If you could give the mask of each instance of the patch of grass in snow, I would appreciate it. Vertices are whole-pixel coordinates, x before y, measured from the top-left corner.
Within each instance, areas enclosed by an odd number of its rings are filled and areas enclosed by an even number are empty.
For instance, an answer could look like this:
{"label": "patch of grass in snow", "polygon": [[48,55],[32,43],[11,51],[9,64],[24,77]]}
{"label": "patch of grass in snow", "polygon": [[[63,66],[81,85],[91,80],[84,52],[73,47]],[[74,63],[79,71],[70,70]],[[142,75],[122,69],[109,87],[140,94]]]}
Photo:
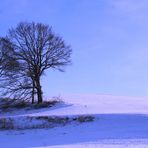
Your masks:
{"label": "patch of grass in snow", "polygon": [[32,117],[39,120],[46,120],[46,121],[58,124],[66,124],[66,123],[75,121],[81,123],[86,122],[90,122],[94,121],[94,118],[96,117],[89,115],[80,115],[76,117],[62,117],[56,116],[58,117],[54,116],[53,117],[49,116],[40,116]]}
{"label": "patch of grass in snow", "polygon": [[14,129],[14,125],[13,120],[12,118],[0,118],[0,129],[4,130],[7,129]]}
{"label": "patch of grass in snow", "polygon": [[61,100],[57,98],[55,99],[47,100],[40,104],[34,103],[35,104],[30,104],[32,103],[26,100],[19,100],[7,98],[1,98],[0,101],[0,112],[8,112],[18,109],[28,109],[26,110],[38,109],[51,107],[57,104],[62,102]]}
{"label": "patch of grass in snow", "polygon": [[44,103],[38,104],[32,104],[31,107],[35,109],[46,108],[47,107],[51,107],[57,104],[57,103],[61,103],[63,101],[59,100],[49,100],[47,101],[42,102]]}
{"label": "patch of grass in snow", "polygon": [[91,115],[85,116],[86,115],[82,115],[78,117],[77,120],[82,123],[83,122],[90,122],[94,121],[94,116],[89,116]]}
{"label": "patch of grass in snow", "polygon": [[64,125],[68,123],[69,121],[70,123],[70,118],[68,117],[60,117],[52,116],[54,117],[50,116],[39,116],[35,117],[35,119],[40,120],[45,120],[49,122],[50,123],[59,124]]}
{"label": "patch of grass in snow", "polygon": [[46,128],[51,128],[59,126],[64,126],[72,123],[77,124],[77,123],[90,122],[94,120],[94,117],[90,115],[79,115],[77,116],[45,116],[35,116],[17,117],[8,117],[0,118],[0,128],[1,130],[16,129],[29,129]]}

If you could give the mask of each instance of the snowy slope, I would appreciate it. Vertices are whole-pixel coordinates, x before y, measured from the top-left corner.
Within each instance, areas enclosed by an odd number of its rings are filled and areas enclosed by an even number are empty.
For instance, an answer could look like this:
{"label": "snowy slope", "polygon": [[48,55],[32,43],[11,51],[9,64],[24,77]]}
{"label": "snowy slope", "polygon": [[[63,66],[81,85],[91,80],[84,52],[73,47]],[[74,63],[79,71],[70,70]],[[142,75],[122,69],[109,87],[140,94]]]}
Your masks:
{"label": "snowy slope", "polygon": [[73,125],[74,124],[70,124],[65,126],[48,129],[25,130],[21,131],[0,131],[0,147],[6,147],[4,148],[13,147],[17,148],[30,147],[37,147],[64,148],[71,147],[69,148],[84,147],[92,148],[95,147],[109,147],[114,148],[119,147],[148,147],[148,98],[128,97],[117,96],[101,95],[74,95],[72,96],[67,96],[63,97],[67,104],[60,104],[52,108],[39,110],[36,112],[25,111],[4,114],[0,116],[4,116],[10,117],[29,116],[43,116],[47,115],[50,116],[54,115],[59,116],[67,116],[85,114],[90,114],[96,117],[94,122],[91,122]]}
{"label": "snowy slope", "polygon": [[148,114],[148,98],[132,97],[117,96],[107,95],[72,95],[66,96],[67,95],[63,96],[63,100],[66,102],[73,104],[63,108],[59,108],[55,110],[53,110],[49,112],[48,111],[42,112],[42,114],[59,115],[65,115],[70,114],[68,115],[79,114],[109,114],[118,113],[116,114],[123,113],[127,113],[134,114],[132,113],[141,114]]}
{"label": "snowy slope", "polygon": [[0,116],[13,116],[18,115],[22,116],[31,115],[68,115],[87,114],[117,114],[121,113],[126,114],[124,113],[131,114],[148,114],[148,98],[132,97],[117,96],[107,95],[72,95],[66,96],[66,95],[62,97],[62,100],[67,103],[65,104],[63,104],[63,103],[49,109],[43,109],[34,111],[26,110],[28,111],[23,111],[17,112],[19,111],[13,112],[9,112],[5,114],[4,113]]}

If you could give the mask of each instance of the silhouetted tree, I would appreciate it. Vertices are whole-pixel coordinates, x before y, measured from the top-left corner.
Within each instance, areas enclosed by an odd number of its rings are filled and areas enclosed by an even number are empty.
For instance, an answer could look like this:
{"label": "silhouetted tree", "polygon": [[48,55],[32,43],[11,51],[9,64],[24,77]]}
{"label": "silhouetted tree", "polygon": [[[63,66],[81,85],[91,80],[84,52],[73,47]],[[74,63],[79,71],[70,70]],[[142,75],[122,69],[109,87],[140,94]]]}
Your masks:
{"label": "silhouetted tree", "polygon": [[10,97],[11,96],[15,97],[16,99],[18,98],[22,99],[20,98],[26,99],[26,97],[28,98],[32,89],[32,84],[29,77],[26,75],[26,71],[24,69],[24,64],[19,61],[17,55],[16,57],[15,52],[12,43],[6,38],[0,38],[0,87],[2,91],[3,95]]}
{"label": "silhouetted tree", "polygon": [[[43,99],[42,95],[41,78],[46,70],[50,68],[54,68],[59,70],[62,71],[64,70],[64,66],[69,64],[71,63],[71,59],[70,58],[72,50],[71,50],[70,46],[66,45],[63,39],[54,33],[51,28],[47,25],[46,25],[39,23],[33,23],[35,22],[29,23],[23,22],[18,24],[16,28],[14,28],[10,29],[8,34],[5,38],[1,38],[0,50],[2,53],[2,49],[8,50],[12,51],[11,58],[7,58],[10,52],[4,54],[5,56],[1,56],[0,59],[0,67],[3,77],[4,78],[8,78],[9,80],[13,80],[15,81],[10,84],[12,84],[11,88],[13,87],[16,82],[18,84],[14,86],[21,86],[17,88],[18,92],[19,93],[20,93],[19,89],[22,89],[26,95],[27,97],[27,93],[32,95],[32,104],[34,101],[34,95],[37,94],[38,102],[38,103],[42,103]],[[4,66],[3,61],[3,59],[8,61],[6,65],[12,65],[9,70],[9,66]],[[10,90],[7,87],[11,86],[7,84],[6,84],[6,90]],[[10,76],[7,76],[8,73],[10,73]],[[13,88],[11,92],[14,92]],[[6,81],[4,82],[8,82],[10,81]]]}

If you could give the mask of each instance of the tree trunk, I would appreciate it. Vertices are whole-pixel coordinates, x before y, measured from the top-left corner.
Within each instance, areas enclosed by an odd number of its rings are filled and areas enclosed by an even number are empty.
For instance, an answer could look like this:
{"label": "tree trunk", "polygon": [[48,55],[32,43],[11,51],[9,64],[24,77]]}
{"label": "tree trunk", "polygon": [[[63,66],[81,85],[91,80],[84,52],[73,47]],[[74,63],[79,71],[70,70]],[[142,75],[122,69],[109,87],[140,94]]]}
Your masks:
{"label": "tree trunk", "polygon": [[41,79],[37,78],[36,83],[37,92],[38,104],[42,103],[43,102],[42,93],[42,88],[40,84],[40,80]]}
{"label": "tree trunk", "polygon": [[35,88],[35,83],[33,79],[32,84],[33,82],[32,94],[32,104],[34,104],[34,100]]}

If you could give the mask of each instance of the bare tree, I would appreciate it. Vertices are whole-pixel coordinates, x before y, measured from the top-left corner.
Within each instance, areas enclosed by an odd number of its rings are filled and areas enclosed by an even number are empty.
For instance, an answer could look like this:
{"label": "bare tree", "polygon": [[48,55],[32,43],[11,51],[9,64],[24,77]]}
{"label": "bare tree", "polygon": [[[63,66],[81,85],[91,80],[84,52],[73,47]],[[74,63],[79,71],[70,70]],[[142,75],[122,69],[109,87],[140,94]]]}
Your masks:
{"label": "bare tree", "polygon": [[[25,79],[29,80],[25,82],[32,82],[30,83],[32,84],[28,86],[29,83],[27,83],[27,85],[26,89],[23,87],[25,91],[31,89],[32,95],[32,102],[34,102],[34,97],[35,93],[37,93],[38,103],[42,103],[43,99],[42,95],[41,78],[45,71],[50,68],[54,68],[59,70],[62,71],[64,70],[64,66],[69,64],[71,63],[71,59],[70,58],[72,50],[71,50],[70,46],[66,45],[63,39],[54,33],[51,28],[47,25],[31,22],[33,23],[28,23],[22,22],[24,23],[19,23],[16,28],[14,28],[10,29],[8,34],[4,39],[8,41],[8,45],[6,41],[5,44],[5,48],[9,49],[9,45],[11,44],[13,49],[13,56],[15,60],[13,60],[19,62],[19,73],[22,77],[22,72],[23,74]],[[23,80],[21,83],[22,84]]]}
{"label": "bare tree", "polygon": [[8,97],[13,96],[13,97],[21,99],[21,98],[25,99],[29,96],[32,89],[32,84],[29,77],[27,76],[25,71],[24,70],[24,64],[19,62],[15,54],[14,48],[12,43],[6,38],[0,38],[0,86],[2,94]]}

